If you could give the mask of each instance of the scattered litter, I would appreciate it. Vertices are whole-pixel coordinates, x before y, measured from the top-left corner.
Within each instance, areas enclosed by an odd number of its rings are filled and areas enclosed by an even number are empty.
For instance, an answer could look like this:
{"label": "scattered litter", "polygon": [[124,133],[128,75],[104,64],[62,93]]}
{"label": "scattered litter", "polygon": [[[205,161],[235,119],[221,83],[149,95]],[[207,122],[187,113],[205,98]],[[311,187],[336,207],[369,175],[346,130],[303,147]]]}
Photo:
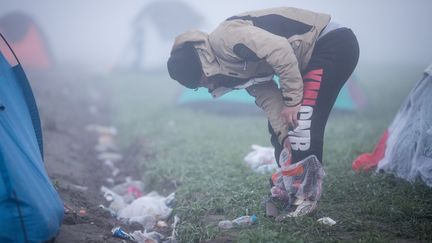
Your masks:
{"label": "scattered litter", "polygon": [[118,168],[114,168],[112,171],[112,176],[115,176],[113,177],[117,176],[120,171]]}
{"label": "scattered litter", "polygon": [[172,230],[173,228],[171,236],[167,238],[168,239],[164,242],[167,243],[175,243],[177,242],[176,238],[177,234],[177,226],[180,221],[180,219],[176,214],[174,217],[174,221],[171,225]]}
{"label": "scattered litter", "polygon": [[117,175],[120,171],[114,164],[112,160],[105,160],[104,163],[104,165],[108,167],[111,171],[112,172],[112,176],[115,176],[113,177],[117,176]]}
{"label": "scattered litter", "polygon": [[324,217],[319,219],[316,221],[322,224],[332,226],[336,224],[336,221],[335,221],[329,217]]}
{"label": "scattered litter", "polygon": [[253,224],[257,222],[257,216],[255,215],[250,215],[252,216],[247,215],[246,216],[242,216],[237,218],[233,220],[225,220],[221,221],[218,223],[218,227],[222,229],[230,229],[235,227],[244,226],[248,226]]}
{"label": "scattered litter", "polygon": [[230,220],[224,220],[222,221],[221,221],[218,223],[218,227],[222,229],[230,229],[234,227],[234,225],[232,221]]}
{"label": "scattered litter", "polygon": [[162,240],[166,238],[161,234],[157,232],[153,231],[154,232],[149,232],[143,231],[145,232],[139,231],[134,231],[131,235],[135,242],[142,243],[157,243],[162,241]]}
{"label": "scattered litter", "polygon": [[161,221],[161,220],[157,222],[156,226],[160,228],[164,228],[169,226],[168,225],[165,221]]}
{"label": "scattered litter", "polygon": [[127,191],[128,195],[132,195],[136,198],[138,198],[142,196],[142,192],[138,187],[131,185],[133,186],[128,186]]}
{"label": "scattered litter", "polygon": [[160,196],[157,192],[152,192],[145,196],[143,196],[135,200],[130,204],[125,207],[118,212],[119,218],[130,218],[134,217],[139,216],[151,215],[158,219],[164,219],[168,218],[172,211],[172,209],[166,205],[167,197]]}
{"label": "scattered litter", "polygon": [[90,124],[86,126],[86,130],[88,131],[92,131],[96,132],[100,134],[108,134],[113,136],[117,135],[117,130],[115,127],[111,126],[103,126],[95,124]]}
{"label": "scattered litter", "polygon": [[134,224],[132,223],[137,223],[141,225],[142,225],[145,230],[152,230],[154,227],[156,223],[156,219],[154,216],[150,215],[147,215],[143,216],[138,216],[129,218],[125,223]]}
{"label": "scattered litter", "polygon": [[94,149],[98,152],[115,151],[119,150],[118,149],[116,145],[114,144],[97,144]]}
{"label": "scattered litter", "polygon": [[252,170],[259,173],[265,173],[274,171],[277,167],[276,161],[274,155],[274,148],[270,147],[264,147],[259,145],[253,144],[251,147],[253,150],[246,155],[244,159],[245,163],[249,165]]}
{"label": "scattered litter", "polygon": [[129,177],[125,178],[125,182],[120,184],[115,185],[117,180],[115,178],[121,172],[116,164],[123,159],[123,155],[119,153],[113,137],[117,135],[117,130],[113,127],[103,126],[93,124],[86,126],[87,131],[93,131],[99,133],[98,142],[94,149],[99,152],[97,159],[103,162],[104,166],[108,167],[113,177],[105,179],[111,188],[104,186],[101,187],[101,191],[108,202],[110,206],[99,205],[100,209],[108,212],[123,223],[130,224],[139,224],[143,227],[142,231],[127,232],[119,227],[112,228],[112,236],[123,239],[123,242],[129,241],[145,243],[155,243],[159,242],[172,243],[176,243],[177,225],[180,220],[177,216],[174,216],[174,221],[171,225],[172,233],[168,238],[158,232],[152,231],[155,226],[170,230],[166,221],[170,216],[172,212],[175,198],[175,194],[173,193],[166,197],[162,196],[155,192],[144,195],[144,185],[141,181],[133,180]]}
{"label": "scattered litter", "polygon": [[130,178],[126,178],[126,181],[111,188],[112,191],[120,195],[122,195],[126,202],[128,203],[142,196],[145,188],[143,183],[141,181],[135,180],[131,180]]}
{"label": "scattered litter", "polygon": [[105,211],[109,212],[111,215],[111,216],[115,217],[117,216],[115,212],[115,211],[110,208],[103,206],[105,205],[100,204],[99,207],[100,208]]}
{"label": "scattered litter", "polygon": [[82,217],[86,216],[87,212],[86,211],[84,208],[82,208],[78,211],[78,215]]}
{"label": "scattered litter", "polygon": [[115,144],[114,143],[114,137],[112,135],[108,134],[103,134],[98,137],[98,144],[105,145]]}
{"label": "scattered litter", "polygon": [[72,213],[73,213],[74,210],[69,206],[65,204],[64,205],[64,210],[65,214]]}
{"label": "scattered litter", "polygon": [[166,197],[165,203],[167,206],[172,208],[174,206],[175,198],[175,193],[172,193]]}
{"label": "scattered litter", "polygon": [[103,152],[98,155],[98,159],[104,161],[109,160],[113,162],[116,162],[122,159],[124,157],[121,154],[112,152]]}
{"label": "scattered litter", "polygon": [[105,181],[112,185],[116,182],[115,181],[113,178],[106,178]]}
{"label": "scattered litter", "polygon": [[114,142],[114,137],[111,135],[100,135],[98,138],[98,143],[95,148],[97,151],[101,152],[105,152],[111,150],[116,151],[117,149],[117,147]]}
{"label": "scattered litter", "polygon": [[125,207],[126,207],[127,204],[122,197],[109,189],[103,186],[102,185],[101,190],[104,194],[105,199],[111,203],[109,207],[111,209],[117,214],[117,212]]}
{"label": "scattered litter", "polygon": [[121,220],[126,223],[140,223],[146,229],[152,229],[158,220],[165,220],[171,215],[172,209],[169,205],[172,205],[175,197],[174,192],[167,197],[164,197],[155,192],[153,192],[135,199],[134,197],[140,195],[141,191],[142,185],[136,181],[129,181],[129,182],[121,184],[111,189],[104,186],[101,187],[101,190],[104,194],[105,199],[110,202],[109,209]]}
{"label": "scattered litter", "polygon": [[112,229],[112,235],[115,237],[127,240],[131,240],[134,241],[134,238],[129,234],[119,227],[116,227]]}
{"label": "scattered litter", "polygon": [[111,160],[105,160],[104,163],[104,165],[111,169],[112,170],[116,168],[114,164]]}

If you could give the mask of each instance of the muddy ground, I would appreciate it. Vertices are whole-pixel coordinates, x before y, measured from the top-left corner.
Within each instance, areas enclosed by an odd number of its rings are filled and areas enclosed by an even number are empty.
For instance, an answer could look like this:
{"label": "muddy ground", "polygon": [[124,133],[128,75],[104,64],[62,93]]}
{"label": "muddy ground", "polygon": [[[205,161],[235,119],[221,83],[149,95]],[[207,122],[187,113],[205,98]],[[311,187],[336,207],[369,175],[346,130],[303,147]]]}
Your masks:
{"label": "muddy ground", "polygon": [[103,78],[82,71],[70,70],[68,71],[55,71],[28,74],[35,95],[42,121],[46,169],[51,179],[56,186],[61,198],[64,202],[66,213],[56,242],[122,242],[122,240],[112,237],[111,229],[116,226],[121,226],[127,230],[133,230],[133,226],[124,225],[119,222],[108,212],[100,208],[101,204],[109,206],[100,190],[102,185],[110,186],[124,182],[125,178],[140,179],[142,169],[134,158],[144,154],[140,145],[123,152],[128,155],[122,159],[117,166],[121,171],[114,177],[112,170],[103,164],[98,158],[98,152],[94,149],[99,140],[97,132],[89,131],[86,127],[91,124],[110,126],[109,92],[105,87]]}

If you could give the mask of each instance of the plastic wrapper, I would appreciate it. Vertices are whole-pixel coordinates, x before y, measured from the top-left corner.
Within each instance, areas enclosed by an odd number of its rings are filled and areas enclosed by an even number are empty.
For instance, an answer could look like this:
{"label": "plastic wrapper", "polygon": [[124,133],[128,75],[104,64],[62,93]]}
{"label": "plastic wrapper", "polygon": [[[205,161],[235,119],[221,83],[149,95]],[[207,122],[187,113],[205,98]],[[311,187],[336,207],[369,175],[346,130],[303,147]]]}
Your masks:
{"label": "plastic wrapper", "polygon": [[294,204],[296,200],[303,200],[318,201],[322,192],[322,184],[325,173],[320,162],[316,156],[312,155],[294,164],[283,163],[281,168],[274,173],[272,177],[272,181],[274,185],[271,189],[272,196],[284,201]]}

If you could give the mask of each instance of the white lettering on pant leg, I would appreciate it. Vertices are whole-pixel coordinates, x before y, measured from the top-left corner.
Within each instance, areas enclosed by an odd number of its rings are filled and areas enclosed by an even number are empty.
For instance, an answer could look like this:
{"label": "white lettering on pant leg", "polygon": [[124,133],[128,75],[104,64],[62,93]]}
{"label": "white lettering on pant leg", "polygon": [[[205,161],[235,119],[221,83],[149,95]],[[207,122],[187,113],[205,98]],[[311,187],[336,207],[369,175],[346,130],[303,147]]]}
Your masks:
{"label": "white lettering on pant leg", "polygon": [[292,149],[295,150],[305,151],[309,149],[310,147],[310,132],[311,122],[310,118],[312,117],[313,109],[312,107],[308,106],[302,106],[300,110],[300,118],[298,121],[299,125],[295,130],[288,133]]}
{"label": "white lettering on pant leg", "polygon": [[296,137],[290,137],[291,146],[292,150],[296,150],[305,151],[309,149],[310,147],[310,138]]}
{"label": "white lettering on pant leg", "polygon": [[300,110],[299,111],[300,116],[299,119],[302,120],[306,120],[310,119],[313,113],[313,108],[310,106],[301,106]]}
{"label": "white lettering on pant leg", "polygon": [[299,126],[295,130],[288,133],[292,148],[293,151],[298,150],[302,151],[306,151],[310,149],[311,143],[310,129],[311,127],[311,121],[313,114],[314,107],[316,103],[324,71],[321,67],[321,69],[317,69],[311,70],[303,76],[304,83],[304,89],[302,105],[299,111]]}

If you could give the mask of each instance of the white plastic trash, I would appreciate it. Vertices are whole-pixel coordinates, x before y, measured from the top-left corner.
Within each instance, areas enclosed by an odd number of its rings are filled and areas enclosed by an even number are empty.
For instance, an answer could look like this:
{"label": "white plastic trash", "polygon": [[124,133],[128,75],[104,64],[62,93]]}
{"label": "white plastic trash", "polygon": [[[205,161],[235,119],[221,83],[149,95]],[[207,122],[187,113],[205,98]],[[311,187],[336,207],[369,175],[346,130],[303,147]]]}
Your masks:
{"label": "white plastic trash", "polygon": [[230,229],[235,227],[248,226],[253,224],[257,222],[257,216],[255,215],[250,215],[252,216],[247,215],[246,216],[242,216],[237,218],[233,220],[225,220],[221,221],[218,223],[218,227],[222,229]]}
{"label": "white plastic trash", "polygon": [[112,152],[103,152],[98,155],[98,159],[103,161],[108,160],[113,161],[111,162],[116,162],[123,159],[123,156],[121,154]]}
{"label": "white plastic trash", "polygon": [[329,217],[324,217],[319,219],[316,221],[322,224],[332,226],[336,224],[336,221],[335,221]]}
{"label": "white plastic trash", "polygon": [[160,196],[160,195],[154,192],[147,195],[141,197],[135,200],[130,204],[125,207],[118,212],[118,216],[121,218],[130,218],[140,216],[153,215],[157,220],[164,219],[168,218],[172,211],[172,208],[168,207],[166,204],[167,197]]}
{"label": "white plastic trash", "polygon": [[157,232],[153,231],[154,232],[149,232],[143,231],[145,232],[139,231],[134,231],[134,232],[130,234],[133,238],[135,242],[140,243],[155,243],[162,242],[163,238],[164,239],[166,238],[161,234]]}
{"label": "white plastic trash", "polygon": [[90,124],[86,126],[86,130],[88,131],[92,131],[96,132],[100,134],[108,134],[113,136],[117,135],[117,130],[115,127],[111,126],[103,126],[95,124]]}
{"label": "white plastic trash", "polygon": [[115,212],[117,213],[119,210],[123,209],[127,205],[122,196],[121,196],[104,186],[103,187],[102,185],[101,190],[104,194],[105,199],[111,203],[109,207],[111,209]]}
{"label": "white plastic trash", "polygon": [[252,151],[247,154],[244,159],[245,163],[253,170],[257,172],[262,173],[270,172],[277,168],[277,166],[276,161],[274,155],[274,148],[270,147],[264,147],[259,145],[253,144],[252,146],[251,144]]}
{"label": "white plastic trash", "polygon": [[156,218],[152,215],[145,215],[143,216],[138,216],[129,218],[129,220],[127,221],[129,224],[138,223],[142,225],[145,230],[152,230],[156,224]]}

